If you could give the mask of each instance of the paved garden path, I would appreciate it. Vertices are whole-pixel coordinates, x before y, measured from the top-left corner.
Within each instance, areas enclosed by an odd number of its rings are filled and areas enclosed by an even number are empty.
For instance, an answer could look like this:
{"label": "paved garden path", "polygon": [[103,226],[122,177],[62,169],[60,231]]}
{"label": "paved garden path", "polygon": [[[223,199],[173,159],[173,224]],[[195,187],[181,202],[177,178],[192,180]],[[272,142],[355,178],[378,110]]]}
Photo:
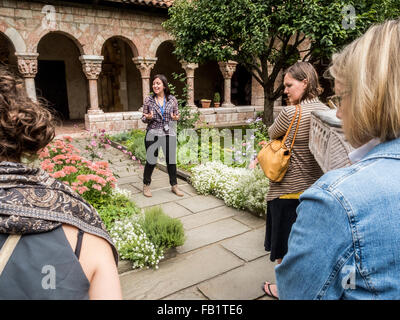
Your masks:
{"label": "paved garden path", "polygon": [[118,187],[132,192],[132,198],[140,208],[159,206],[170,216],[181,220],[184,226],[186,239],[185,244],[171,251],[159,265],[159,269],[132,270],[129,263],[123,262],[119,265],[120,278],[124,299],[208,300],[234,300],[269,299],[260,289],[264,280],[275,282],[274,268],[275,264],[271,262],[263,247],[265,231],[265,220],[246,212],[227,207],[222,200],[212,196],[198,195],[194,188],[186,181],[178,179],[179,187],[185,193],[184,197],[178,197],[170,191],[168,175],[156,168],[153,174],[151,188],[153,197],[147,198],[142,195],[142,184],[143,169],[119,150],[110,148],[104,157],[112,162],[111,168],[118,176]]}

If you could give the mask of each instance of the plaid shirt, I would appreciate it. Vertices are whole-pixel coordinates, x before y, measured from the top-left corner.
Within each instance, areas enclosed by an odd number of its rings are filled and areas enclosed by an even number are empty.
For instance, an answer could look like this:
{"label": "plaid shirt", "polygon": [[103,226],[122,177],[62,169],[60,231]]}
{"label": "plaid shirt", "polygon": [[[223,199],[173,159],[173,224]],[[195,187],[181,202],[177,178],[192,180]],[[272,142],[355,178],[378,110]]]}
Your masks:
{"label": "plaid shirt", "polygon": [[[141,120],[147,124],[147,131],[151,130],[153,134],[158,136],[169,135],[176,135],[176,121],[172,120],[171,113],[175,115],[178,114],[178,104],[177,100],[173,95],[169,95],[167,98],[166,104],[163,116],[162,117],[161,109],[153,95],[150,95],[146,97],[143,108],[143,113],[149,114],[153,110],[153,118],[148,120],[143,114]],[[168,124],[169,130],[164,131],[164,125]]]}

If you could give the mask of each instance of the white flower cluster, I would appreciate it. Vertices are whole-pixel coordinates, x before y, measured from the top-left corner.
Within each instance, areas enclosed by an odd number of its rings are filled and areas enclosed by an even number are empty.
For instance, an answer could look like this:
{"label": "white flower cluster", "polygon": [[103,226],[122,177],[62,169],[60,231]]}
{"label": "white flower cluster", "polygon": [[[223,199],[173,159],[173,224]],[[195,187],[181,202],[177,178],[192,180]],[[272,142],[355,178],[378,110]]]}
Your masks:
{"label": "white flower cluster", "polygon": [[121,259],[129,260],[133,262],[133,268],[138,268],[151,267],[158,269],[159,262],[163,257],[163,253],[161,249],[157,249],[151,241],[147,237],[139,222],[140,216],[135,214],[135,216],[116,221],[110,231],[111,236],[120,255]]}
{"label": "white flower cluster", "polygon": [[266,209],[266,203],[265,199],[269,186],[269,181],[265,176],[261,169],[257,168],[252,170],[244,168],[233,168],[222,163],[213,161],[202,164],[193,168],[191,180],[193,187],[201,194],[212,194],[219,198],[223,199],[227,205],[238,209],[242,209],[263,215]]}
{"label": "white flower cluster", "polygon": [[115,189],[112,190],[112,194],[116,196],[120,195],[118,194],[125,196],[126,198],[130,198],[132,197],[132,193],[131,191],[127,189],[122,189],[118,187],[120,186],[116,185]]}

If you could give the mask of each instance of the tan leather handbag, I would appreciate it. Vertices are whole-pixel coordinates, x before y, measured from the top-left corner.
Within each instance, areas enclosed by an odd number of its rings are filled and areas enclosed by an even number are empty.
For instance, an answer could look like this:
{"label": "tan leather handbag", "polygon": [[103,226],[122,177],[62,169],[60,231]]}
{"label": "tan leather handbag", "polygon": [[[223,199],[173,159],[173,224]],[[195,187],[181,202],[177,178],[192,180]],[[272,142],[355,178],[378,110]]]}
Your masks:
{"label": "tan leather handbag", "polygon": [[[276,139],[271,141],[258,153],[257,158],[263,171],[267,178],[274,182],[281,182],[286,173],[288,168],[291,155],[291,151],[293,147],[297,133],[300,122],[301,116],[301,106],[296,104],[296,112],[284,137],[282,140]],[[290,148],[288,148],[284,145],[287,138],[298,113],[299,115],[296,128]]]}

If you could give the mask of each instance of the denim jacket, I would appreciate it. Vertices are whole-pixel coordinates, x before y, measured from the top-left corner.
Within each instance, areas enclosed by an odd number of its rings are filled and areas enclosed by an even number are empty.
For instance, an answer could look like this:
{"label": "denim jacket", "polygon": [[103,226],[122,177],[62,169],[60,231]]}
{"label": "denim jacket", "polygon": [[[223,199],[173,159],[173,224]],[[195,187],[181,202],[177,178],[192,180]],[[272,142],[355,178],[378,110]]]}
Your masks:
{"label": "denim jacket", "polygon": [[297,212],[298,217],[289,236],[288,251],[281,264],[275,267],[278,290],[280,299],[400,299],[400,138],[379,144],[362,159],[352,166],[328,172],[302,194]]}

